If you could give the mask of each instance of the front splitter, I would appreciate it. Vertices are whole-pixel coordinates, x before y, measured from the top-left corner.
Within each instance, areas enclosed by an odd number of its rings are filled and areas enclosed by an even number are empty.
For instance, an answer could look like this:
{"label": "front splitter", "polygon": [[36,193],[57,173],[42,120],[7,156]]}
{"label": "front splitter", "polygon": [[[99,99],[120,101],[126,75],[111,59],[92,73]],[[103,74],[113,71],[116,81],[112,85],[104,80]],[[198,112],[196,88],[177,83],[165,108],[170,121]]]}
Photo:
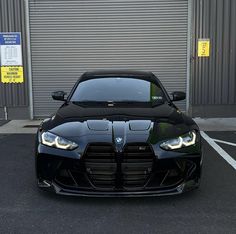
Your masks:
{"label": "front splitter", "polygon": [[71,196],[92,197],[148,197],[161,196],[176,195],[184,193],[184,192],[192,190],[198,188],[199,184],[194,181],[190,180],[192,181],[185,182],[172,189],[159,190],[139,191],[127,191],[129,192],[124,191],[120,192],[96,191],[73,190],[63,188],[54,182],[52,182],[50,187],[44,188],[46,187],[42,187],[42,189],[54,192],[57,194],[62,195]]}

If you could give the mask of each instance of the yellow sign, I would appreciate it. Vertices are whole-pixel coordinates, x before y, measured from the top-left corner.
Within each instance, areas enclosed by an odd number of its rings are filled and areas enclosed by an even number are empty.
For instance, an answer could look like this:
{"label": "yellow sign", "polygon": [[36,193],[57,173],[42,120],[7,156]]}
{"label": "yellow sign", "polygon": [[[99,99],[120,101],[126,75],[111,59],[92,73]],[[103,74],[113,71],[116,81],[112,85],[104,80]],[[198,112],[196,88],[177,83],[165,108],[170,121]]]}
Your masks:
{"label": "yellow sign", "polygon": [[24,82],[23,73],[23,67],[21,66],[4,66],[2,67],[1,68],[1,82],[6,83],[22,83]]}
{"label": "yellow sign", "polygon": [[210,53],[210,40],[208,39],[199,39],[198,42],[198,57],[209,57]]}

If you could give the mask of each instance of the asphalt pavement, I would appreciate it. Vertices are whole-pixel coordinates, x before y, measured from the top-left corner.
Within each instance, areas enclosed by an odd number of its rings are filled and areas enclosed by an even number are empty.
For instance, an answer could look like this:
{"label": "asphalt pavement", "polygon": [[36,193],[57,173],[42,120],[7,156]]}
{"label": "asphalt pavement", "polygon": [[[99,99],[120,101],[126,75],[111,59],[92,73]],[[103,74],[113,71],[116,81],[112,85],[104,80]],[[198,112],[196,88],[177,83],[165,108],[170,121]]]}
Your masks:
{"label": "asphalt pavement", "polygon": [[[236,170],[227,163],[207,142],[203,141],[203,149],[204,155],[202,179],[200,189],[180,195],[164,197],[130,198],[86,198],[61,196],[52,194],[38,190],[35,183],[34,160],[34,135],[30,134],[0,134],[0,183],[1,187],[0,200],[0,233],[102,233],[136,233],[236,233]],[[236,132],[206,132],[210,137],[235,142]],[[236,159],[236,147],[223,144],[227,152]]]}

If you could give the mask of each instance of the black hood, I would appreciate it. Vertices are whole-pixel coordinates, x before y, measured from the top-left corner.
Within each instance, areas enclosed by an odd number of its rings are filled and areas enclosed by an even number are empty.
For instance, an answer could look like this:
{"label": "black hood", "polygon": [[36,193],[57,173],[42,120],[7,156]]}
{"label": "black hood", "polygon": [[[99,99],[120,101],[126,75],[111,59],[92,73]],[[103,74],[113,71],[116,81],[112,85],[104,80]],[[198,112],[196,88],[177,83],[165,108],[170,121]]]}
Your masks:
{"label": "black hood", "polygon": [[[194,121],[189,117],[185,115],[174,106],[170,105],[166,103],[152,108],[146,108],[128,107],[124,108],[110,107],[85,107],[77,105],[72,103],[68,103],[63,105],[52,118],[49,119],[42,124],[42,128],[45,130],[50,130],[56,127],[65,123],[72,122],[83,122],[88,121],[87,125],[89,129],[94,128],[100,128],[107,123],[106,121],[114,122],[115,121],[122,121],[126,122],[132,120],[142,120],[144,121],[149,120],[153,123],[165,123],[169,124],[174,127],[180,126],[182,127],[178,128],[182,132],[186,131],[186,129],[191,128],[198,129],[198,128]],[[107,120],[102,123],[98,121],[96,123],[88,122],[91,120]]]}

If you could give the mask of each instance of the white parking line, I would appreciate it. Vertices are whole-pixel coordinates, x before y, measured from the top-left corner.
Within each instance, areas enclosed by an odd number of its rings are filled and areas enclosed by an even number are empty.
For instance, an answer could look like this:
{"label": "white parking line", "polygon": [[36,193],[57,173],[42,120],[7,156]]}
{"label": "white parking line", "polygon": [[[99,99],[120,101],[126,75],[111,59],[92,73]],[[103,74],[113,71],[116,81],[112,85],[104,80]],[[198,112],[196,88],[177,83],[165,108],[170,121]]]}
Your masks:
{"label": "white parking line", "polygon": [[221,140],[217,139],[211,139],[214,140],[216,142],[225,144],[233,146],[236,146],[236,144],[231,142]]}
{"label": "white parking line", "polygon": [[210,138],[205,132],[201,131],[201,135],[209,144],[210,145],[219,153],[222,158],[224,158],[236,171],[236,161],[224,150],[213,140],[215,139]]}

